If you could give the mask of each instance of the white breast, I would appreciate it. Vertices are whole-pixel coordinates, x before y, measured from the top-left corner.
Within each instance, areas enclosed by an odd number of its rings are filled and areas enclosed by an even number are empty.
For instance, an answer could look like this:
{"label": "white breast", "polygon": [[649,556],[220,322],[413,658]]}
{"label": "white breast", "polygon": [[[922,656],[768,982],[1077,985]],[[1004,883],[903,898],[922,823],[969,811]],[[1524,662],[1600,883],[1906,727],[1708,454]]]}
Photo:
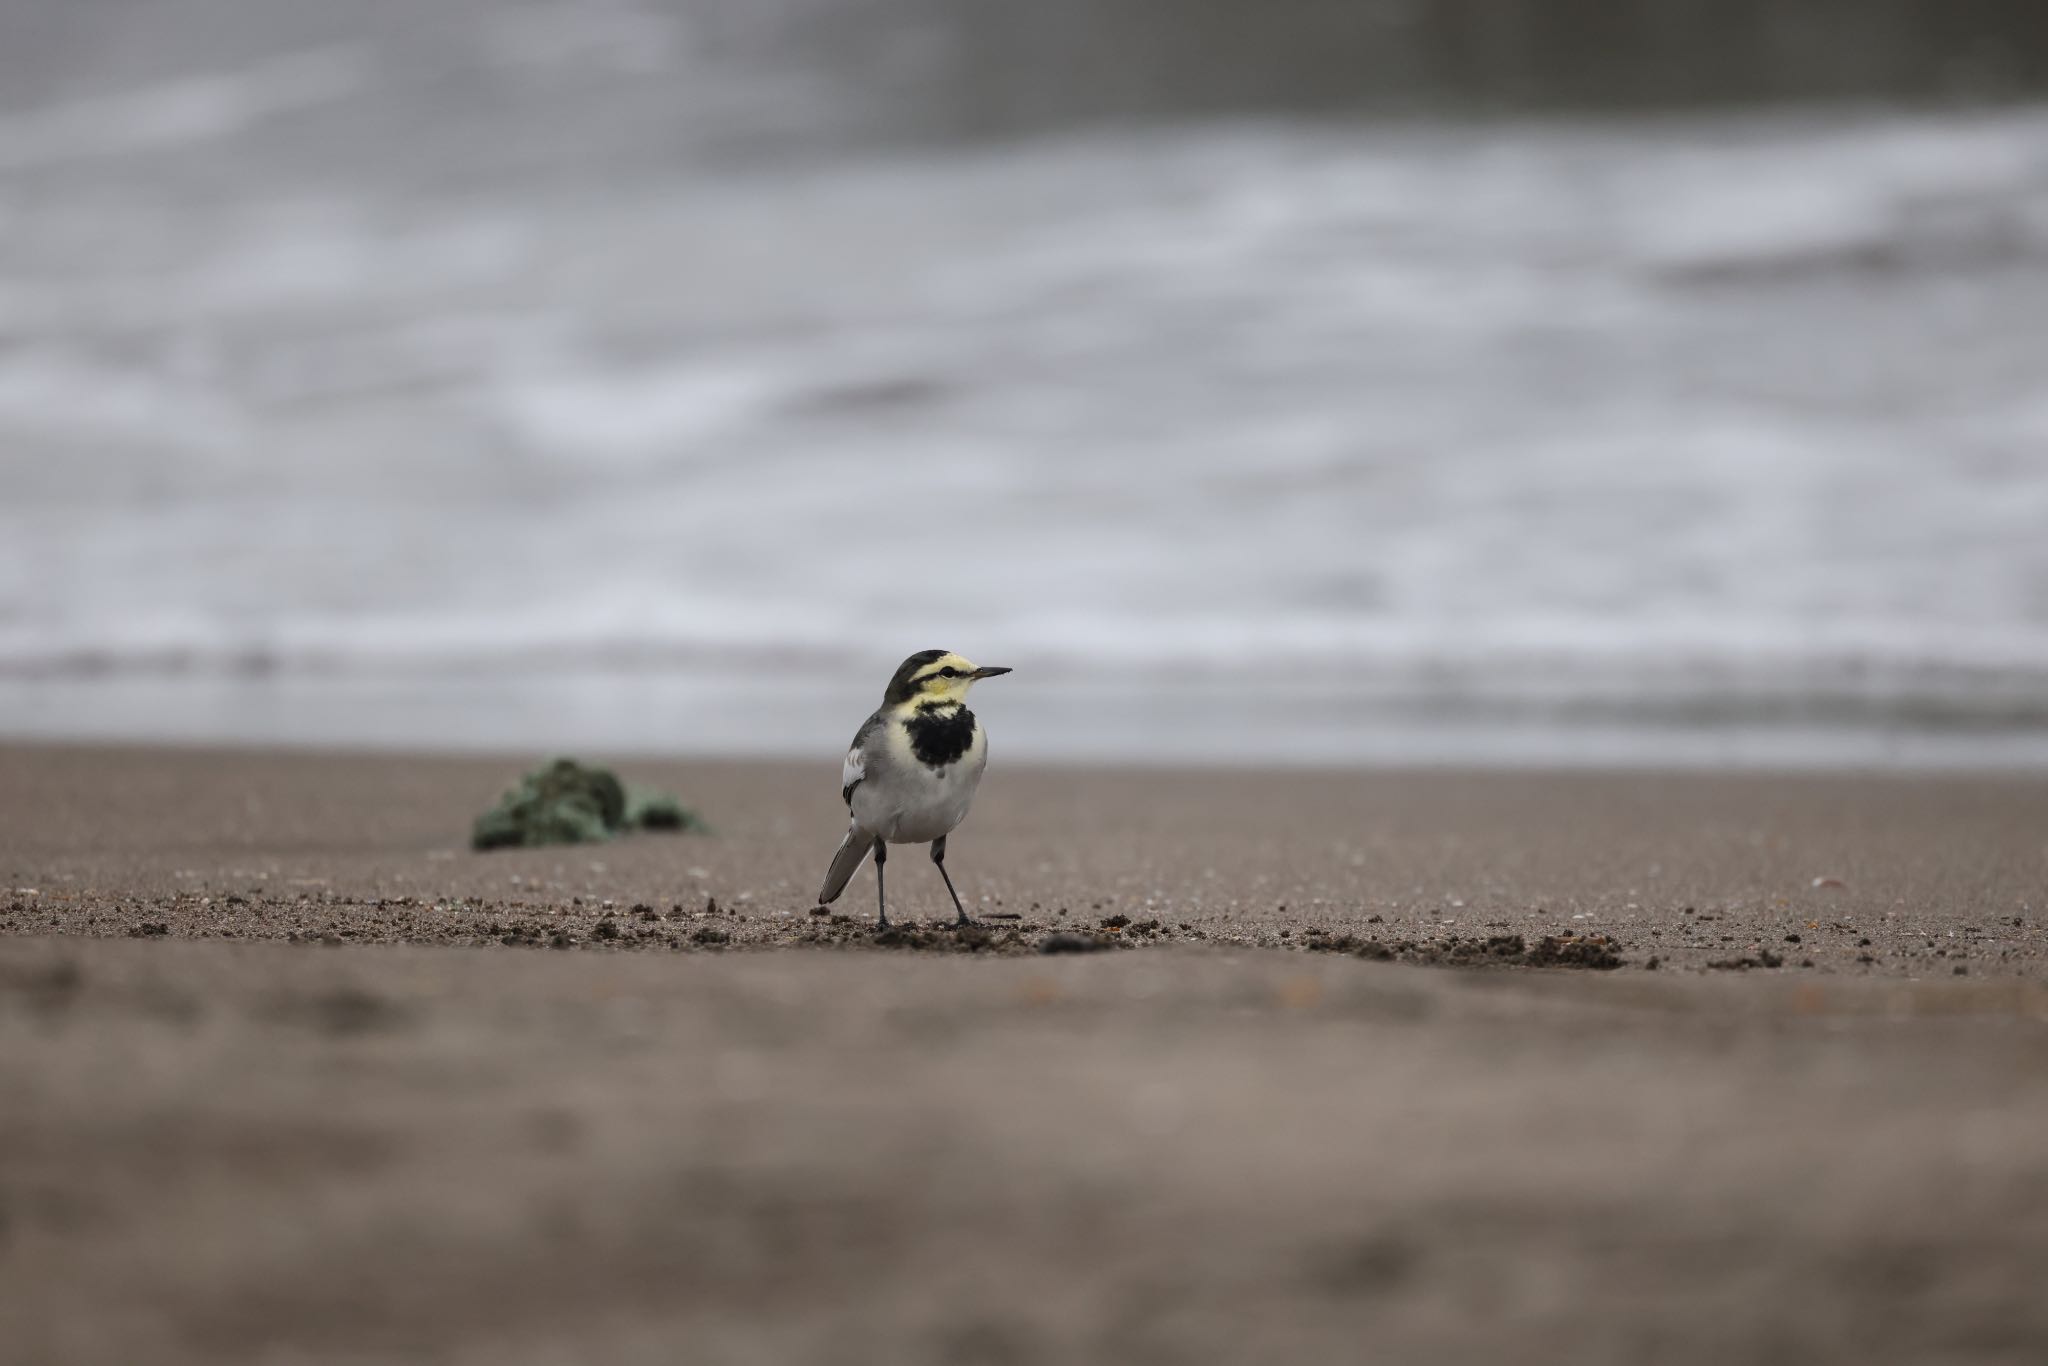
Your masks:
{"label": "white breast", "polygon": [[879,741],[888,747],[887,764],[878,765],[854,794],[852,803],[854,820],[891,843],[927,843],[950,833],[966,817],[986,764],[986,740],[979,728],[967,752],[957,761],[936,772],[914,758],[904,726],[891,723]]}

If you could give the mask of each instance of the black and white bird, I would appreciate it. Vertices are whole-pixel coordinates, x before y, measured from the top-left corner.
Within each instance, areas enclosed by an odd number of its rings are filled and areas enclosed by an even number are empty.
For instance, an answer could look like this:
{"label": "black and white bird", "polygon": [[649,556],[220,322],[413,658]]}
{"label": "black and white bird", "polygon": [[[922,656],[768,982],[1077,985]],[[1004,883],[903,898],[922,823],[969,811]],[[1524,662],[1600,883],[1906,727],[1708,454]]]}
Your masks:
{"label": "black and white bird", "polygon": [[966,817],[988,759],[985,733],[965,702],[975,681],[1011,672],[1004,667],[979,667],[949,650],[925,650],[908,657],[891,678],[881,707],[861,724],[844,761],[842,795],[851,815],[848,831],[831,863],[818,896],[820,907],[835,900],[872,849],[875,858],[880,929],[889,927],[883,873],[888,845],[928,843],[962,925],[971,923],[944,866],[947,837]]}

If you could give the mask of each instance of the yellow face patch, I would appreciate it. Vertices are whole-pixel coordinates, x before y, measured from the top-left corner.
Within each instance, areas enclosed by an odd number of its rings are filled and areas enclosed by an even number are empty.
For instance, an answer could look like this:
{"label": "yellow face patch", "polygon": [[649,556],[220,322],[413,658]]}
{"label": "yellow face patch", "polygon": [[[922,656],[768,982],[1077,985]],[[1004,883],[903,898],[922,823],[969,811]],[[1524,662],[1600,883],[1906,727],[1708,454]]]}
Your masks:
{"label": "yellow face patch", "polygon": [[912,680],[915,690],[913,702],[925,705],[955,703],[963,703],[974,680],[972,676],[976,668],[972,662],[955,653],[947,653],[921,668]]}

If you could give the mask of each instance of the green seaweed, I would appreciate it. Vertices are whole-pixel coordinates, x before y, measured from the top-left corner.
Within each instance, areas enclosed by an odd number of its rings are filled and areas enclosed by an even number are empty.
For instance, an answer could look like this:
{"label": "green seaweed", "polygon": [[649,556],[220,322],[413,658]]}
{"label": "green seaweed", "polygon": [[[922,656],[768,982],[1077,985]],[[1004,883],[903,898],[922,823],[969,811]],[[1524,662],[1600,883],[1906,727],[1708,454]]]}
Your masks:
{"label": "green seaweed", "polygon": [[676,797],[664,792],[636,788],[628,789],[625,822],[629,828],[649,830],[708,833],[709,828],[699,815],[682,805]]}
{"label": "green seaweed", "polygon": [[527,774],[490,809],[478,816],[472,830],[472,846],[479,849],[601,842],[632,828],[702,832],[704,823],[670,794],[636,790],[629,799],[626,788],[611,770],[561,758]]}

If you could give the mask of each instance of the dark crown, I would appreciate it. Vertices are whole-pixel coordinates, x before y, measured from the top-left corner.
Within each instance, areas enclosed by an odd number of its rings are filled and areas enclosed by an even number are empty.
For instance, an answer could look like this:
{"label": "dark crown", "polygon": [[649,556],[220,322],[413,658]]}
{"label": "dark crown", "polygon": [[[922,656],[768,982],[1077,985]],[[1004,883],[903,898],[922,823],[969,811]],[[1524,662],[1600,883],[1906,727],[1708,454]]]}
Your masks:
{"label": "dark crown", "polygon": [[901,664],[892,677],[885,693],[884,704],[893,705],[910,700],[918,691],[913,681],[920,670],[946,656],[950,652],[939,649],[929,649],[912,654]]}

